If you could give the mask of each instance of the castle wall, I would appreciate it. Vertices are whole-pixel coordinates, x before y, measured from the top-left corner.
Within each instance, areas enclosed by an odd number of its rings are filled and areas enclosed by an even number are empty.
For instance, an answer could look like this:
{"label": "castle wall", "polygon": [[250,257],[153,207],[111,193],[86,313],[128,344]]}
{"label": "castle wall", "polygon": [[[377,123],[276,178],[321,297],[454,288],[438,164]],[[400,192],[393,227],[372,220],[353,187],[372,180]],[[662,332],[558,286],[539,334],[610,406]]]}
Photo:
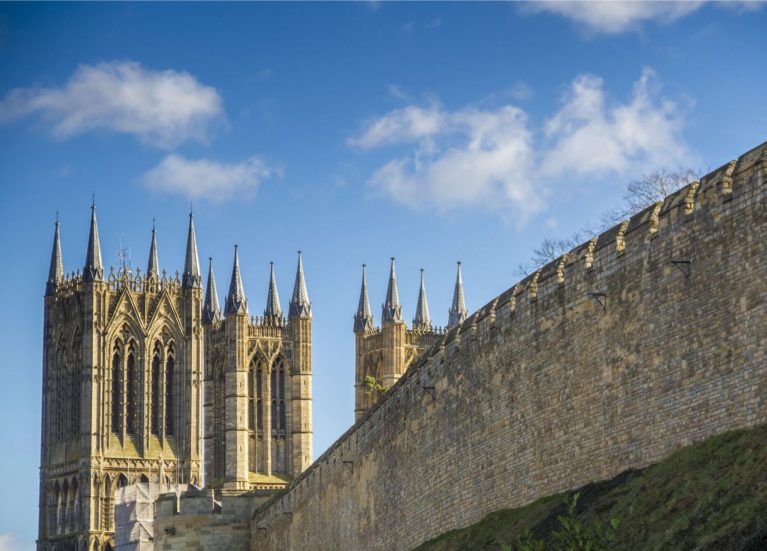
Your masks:
{"label": "castle wall", "polygon": [[493,510],[524,505],[538,498],[657,461],[679,447],[731,429],[767,422],[767,143],[682,190],[545,267],[505,292],[450,332],[419,359],[371,410],[288,488],[258,511],[250,524],[252,550],[323,549],[408,549],[447,530],[474,523]]}
{"label": "castle wall", "polygon": [[177,498],[176,494],[166,494],[160,497],[156,503],[156,510],[153,549],[165,551],[186,551],[198,549],[237,551],[247,551],[249,543],[249,521],[255,501],[252,496],[224,496],[220,502],[214,501],[213,491],[194,489]]}

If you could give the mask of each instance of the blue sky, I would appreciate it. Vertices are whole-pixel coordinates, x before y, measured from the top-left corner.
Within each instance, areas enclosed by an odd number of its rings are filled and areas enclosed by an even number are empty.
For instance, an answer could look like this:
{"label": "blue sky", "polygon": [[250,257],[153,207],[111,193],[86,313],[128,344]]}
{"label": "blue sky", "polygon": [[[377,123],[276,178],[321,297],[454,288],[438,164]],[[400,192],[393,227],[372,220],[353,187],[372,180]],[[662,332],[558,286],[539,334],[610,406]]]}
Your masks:
{"label": "blue sky", "polygon": [[1,434],[7,453],[0,454],[0,471],[7,473],[0,508],[0,551],[31,548],[36,537],[43,295],[56,210],[60,213],[65,271],[79,269],[84,261],[91,194],[96,194],[104,261],[115,264],[119,246],[128,247],[133,265],[145,268],[153,217],[157,220],[160,265],[172,272],[182,267],[188,208],[193,200],[201,258],[214,257],[221,301],[229,278],[234,243],[238,243],[250,313],[261,314],[266,298],[270,260],[274,260],[284,309],[291,292],[297,249],[303,249],[308,288],[313,303],[315,456],[353,423],[353,315],[358,297],[361,263],[367,263],[372,305],[383,303],[389,256],[396,256],[404,318],[414,316],[420,268],[424,268],[432,317],[439,326],[446,322],[457,260],[462,260],[467,303],[472,311],[516,282],[516,268],[545,237],[566,236],[620,202],[626,182],[657,167],[715,168],[767,139],[764,91],[767,87],[767,11],[760,4],[678,4],[362,3],[260,4],[0,4],[0,233],[5,262],[0,276],[6,308],[0,322],[4,398],[0,403]]}

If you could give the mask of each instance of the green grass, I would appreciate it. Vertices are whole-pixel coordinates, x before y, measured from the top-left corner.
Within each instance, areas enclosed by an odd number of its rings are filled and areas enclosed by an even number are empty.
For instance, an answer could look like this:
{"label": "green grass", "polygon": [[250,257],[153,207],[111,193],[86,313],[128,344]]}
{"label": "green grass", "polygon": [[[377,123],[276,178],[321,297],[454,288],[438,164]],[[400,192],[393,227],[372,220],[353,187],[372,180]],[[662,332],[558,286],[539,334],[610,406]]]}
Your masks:
{"label": "green grass", "polygon": [[[750,429],[729,432],[681,449],[660,462],[644,469],[627,471],[610,480],[590,484],[581,488],[576,515],[588,523],[606,523],[612,516],[620,520],[616,550],[669,550],[748,551],[767,550],[767,425]],[[498,510],[474,525],[448,532],[419,546],[417,551],[500,551],[502,544],[514,544],[523,530],[528,529],[538,538],[545,539],[558,524],[557,516],[564,513],[563,493],[540,499],[522,508]]]}

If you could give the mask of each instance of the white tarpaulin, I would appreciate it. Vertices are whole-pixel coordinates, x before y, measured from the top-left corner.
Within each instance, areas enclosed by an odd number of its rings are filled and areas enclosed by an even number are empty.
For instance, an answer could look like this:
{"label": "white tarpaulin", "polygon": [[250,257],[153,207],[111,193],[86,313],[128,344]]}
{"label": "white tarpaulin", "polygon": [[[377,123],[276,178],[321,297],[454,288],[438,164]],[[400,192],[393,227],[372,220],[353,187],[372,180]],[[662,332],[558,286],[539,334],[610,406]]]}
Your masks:
{"label": "white tarpaulin", "polygon": [[186,489],[186,485],[176,485],[153,483],[139,483],[119,488],[115,493],[115,551],[153,551],[153,526],[155,501],[160,494],[173,492],[178,495]]}

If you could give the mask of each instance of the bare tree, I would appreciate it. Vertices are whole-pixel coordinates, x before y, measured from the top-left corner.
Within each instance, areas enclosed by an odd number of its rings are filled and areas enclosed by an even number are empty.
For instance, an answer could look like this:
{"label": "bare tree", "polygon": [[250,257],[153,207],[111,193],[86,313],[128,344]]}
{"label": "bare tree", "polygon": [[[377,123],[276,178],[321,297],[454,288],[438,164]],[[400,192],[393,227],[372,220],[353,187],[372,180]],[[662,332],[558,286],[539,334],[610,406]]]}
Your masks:
{"label": "bare tree", "polygon": [[664,169],[655,170],[628,184],[626,188],[621,206],[603,215],[600,227],[585,226],[566,238],[555,239],[547,238],[535,249],[528,263],[519,265],[516,271],[519,276],[523,277],[540,267],[558,258],[586,240],[620,222],[627,219],[636,213],[662,200],[668,195],[700,178],[700,172],[693,168],[680,168],[674,170]]}
{"label": "bare tree", "polygon": [[644,175],[639,179],[628,182],[624,196],[623,203],[620,207],[609,212],[603,217],[603,225],[609,227],[662,200],[670,194],[699,179],[701,173],[693,168],[679,168],[674,170],[662,169],[656,170]]}

